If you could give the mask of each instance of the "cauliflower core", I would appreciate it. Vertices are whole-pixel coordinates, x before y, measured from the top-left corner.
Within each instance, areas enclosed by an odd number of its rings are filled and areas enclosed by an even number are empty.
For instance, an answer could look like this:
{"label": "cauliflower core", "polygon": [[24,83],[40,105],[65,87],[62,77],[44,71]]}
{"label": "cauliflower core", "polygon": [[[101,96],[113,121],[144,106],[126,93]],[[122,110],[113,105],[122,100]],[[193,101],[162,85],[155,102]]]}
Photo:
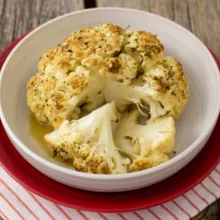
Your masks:
{"label": "cauliflower core", "polygon": [[[155,35],[144,31],[127,31],[122,28],[112,24],[103,24],[95,27],[83,28],[75,32],[60,44],[46,52],[40,59],[38,65],[38,73],[29,80],[27,86],[27,103],[31,111],[39,122],[57,129],[53,133],[46,135],[46,140],[55,154],[59,154],[65,159],[72,160],[76,170],[94,173],[127,173],[125,162],[116,149],[118,148],[131,158],[130,172],[145,169],[167,161],[169,152],[173,149],[175,129],[173,120],[180,116],[187,102],[189,94],[188,84],[181,65],[174,57],[164,56],[164,47]],[[111,121],[117,120],[116,110],[123,115],[114,133],[116,145],[112,139]],[[141,115],[145,117],[145,125],[138,124],[137,119]],[[88,116],[81,118],[86,111]]]}
{"label": "cauliflower core", "polygon": [[90,114],[78,120],[74,120],[70,122],[66,120],[61,125],[59,129],[45,136],[45,139],[51,148],[54,154],[58,154],[65,159],[69,159],[73,161],[73,166],[76,170],[84,172],[103,174],[116,173],[127,173],[127,166],[129,162],[129,159],[123,158],[119,153],[115,145],[113,140],[112,129],[112,121],[117,121],[117,116],[116,107],[114,101],[94,111]]}

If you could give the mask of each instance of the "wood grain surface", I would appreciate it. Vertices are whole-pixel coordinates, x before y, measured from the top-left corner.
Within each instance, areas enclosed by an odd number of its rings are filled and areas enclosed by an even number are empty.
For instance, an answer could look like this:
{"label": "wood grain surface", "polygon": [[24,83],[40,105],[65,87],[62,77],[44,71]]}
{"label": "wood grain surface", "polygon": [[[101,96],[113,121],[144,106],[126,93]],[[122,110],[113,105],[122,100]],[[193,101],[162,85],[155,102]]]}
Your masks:
{"label": "wood grain surface", "polygon": [[[90,0],[13,0],[0,0],[0,53],[14,40],[29,30],[55,17],[73,11],[82,9],[86,6],[92,7],[96,6],[101,7],[113,6],[118,7],[124,7],[143,10],[158,14],[176,22],[183,26],[195,34],[199,38],[220,57],[220,0],[96,0],[98,1]],[[211,205],[194,218],[194,220],[215,220],[220,219],[220,200]]]}
{"label": "wood grain surface", "polygon": [[157,14],[167,18],[176,22],[183,26],[195,34],[199,38],[219,56],[220,56],[220,0],[97,0],[97,6],[102,7],[110,7],[114,6],[119,7],[124,7],[143,10]]}
{"label": "wood grain surface", "polygon": [[83,0],[74,0],[76,1],[70,0],[0,0],[0,53],[13,41],[18,37],[22,35],[29,30],[51,19],[69,12],[85,8],[84,7]]}

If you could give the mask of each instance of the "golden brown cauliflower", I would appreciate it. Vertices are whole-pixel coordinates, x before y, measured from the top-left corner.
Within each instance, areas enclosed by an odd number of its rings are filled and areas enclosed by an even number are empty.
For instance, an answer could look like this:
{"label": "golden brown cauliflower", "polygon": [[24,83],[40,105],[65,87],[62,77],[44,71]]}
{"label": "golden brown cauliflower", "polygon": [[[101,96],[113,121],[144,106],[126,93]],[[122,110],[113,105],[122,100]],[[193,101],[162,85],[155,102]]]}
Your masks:
{"label": "golden brown cauliflower", "polygon": [[78,118],[82,107],[89,111],[92,111],[104,103],[103,89],[104,83],[100,74],[98,75],[94,67],[95,58],[93,59],[94,55],[100,56],[101,59],[110,57],[119,52],[121,49],[124,38],[124,30],[117,26],[110,24],[106,24],[95,27],[84,28],[76,32],[70,37],[65,40],[58,46],[45,53],[41,58],[38,65],[38,69],[39,73],[31,78],[28,83],[27,100],[28,106],[35,115],[37,120],[45,124],[51,125],[57,129],[64,120],[69,119]]}
{"label": "golden brown cauliflower", "polygon": [[43,55],[39,61],[38,68],[38,73],[30,79],[28,83],[27,100],[28,106],[40,122],[58,128],[63,121],[67,119],[69,120],[78,118],[82,109],[90,112],[103,104],[105,100],[103,92],[105,87],[106,77],[108,77],[123,83],[132,84],[131,80],[135,78],[139,74],[143,74],[146,68],[160,59],[163,55],[163,46],[155,35],[142,31],[133,31],[127,33],[124,29],[112,24],[104,24],[95,27],[83,28],[73,34],[56,47],[51,49]]}
{"label": "golden brown cauliflower", "polygon": [[136,60],[140,65],[140,69],[143,69],[143,71],[147,71],[149,67],[150,67],[154,64],[162,59],[163,59],[164,53],[164,47],[156,36],[148,32],[142,31],[131,31],[126,34],[125,43],[123,50],[124,52],[129,54],[136,59]]}
{"label": "golden brown cauliflower", "polygon": [[118,173],[127,173],[127,166],[129,162],[129,159],[123,158],[119,153],[113,141],[112,128],[112,121],[116,121],[117,119],[116,107],[114,102],[102,106],[88,115],[78,120],[74,120],[70,122],[66,120],[61,125],[59,129],[45,136],[46,141],[54,153],[54,155],[59,154],[62,158],[67,159],[73,161],[73,166],[76,170],[84,172],[103,174]]}
{"label": "golden brown cauliflower", "polygon": [[[84,104],[84,108],[88,107],[89,110],[92,110],[100,106],[104,101],[104,97],[102,92],[103,88],[103,84],[99,84],[101,76],[94,76],[94,74],[90,74],[89,71],[82,66],[78,66],[75,70],[66,74],[61,73],[53,64],[48,64],[46,68],[44,73],[39,73],[31,78],[28,83],[27,100],[28,105],[31,110],[35,115],[38,121],[45,124],[51,125],[55,128],[58,128],[63,121],[67,119],[71,119],[78,118],[81,110],[80,106]],[[97,102],[93,102],[94,96],[97,100]]]}
{"label": "golden brown cauliflower", "polygon": [[[122,152],[129,156],[132,162],[128,170],[135,171],[149,168],[169,160],[168,155],[173,148],[175,132],[174,119],[179,117],[187,102],[189,94],[188,84],[181,65],[174,57],[164,56],[164,47],[155,35],[144,31],[127,31],[113,24],[103,24],[98,26],[85,28],[78,30],[56,47],[49,50],[40,58],[38,65],[38,73],[29,80],[27,86],[27,104],[39,122],[51,126],[56,130],[50,134],[46,135],[46,140],[55,155],[58,154],[65,159],[73,160],[73,165],[76,170],[93,173],[126,173],[128,161],[123,159],[118,152],[117,147]],[[112,138],[111,122],[117,119],[115,111],[115,103],[119,112],[124,114],[117,127],[115,133],[116,147]],[[137,121],[140,114],[145,117],[145,125],[140,125]],[[80,119],[85,112],[90,114]]]}
{"label": "golden brown cauliflower", "polygon": [[173,116],[174,118],[178,118],[187,102],[188,98],[189,92],[188,84],[181,65],[177,60],[171,57],[165,57],[160,61],[159,61],[150,67],[143,75],[139,76],[139,79],[131,81],[134,83],[128,84],[119,82],[111,80],[108,80],[105,89],[105,98],[107,102],[115,100],[118,107],[122,112],[126,110],[130,104],[136,104],[140,112],[144,115],[149,117],[152,121],[158,117],[158,116],[167,115]]}
{"label": "golden brown cauliflower", "polygon": [[182,112],[184,107],[188,100],[189,92],[188,83],[184,74],[182,66],[177,60],[172,57],[167,56],[160,62],[158,62],[149,69],[144,75],[145,85],[147,92],[154,100],[159,102],[162,106],[166,113],[167,113],[175,118],[178,118]]}

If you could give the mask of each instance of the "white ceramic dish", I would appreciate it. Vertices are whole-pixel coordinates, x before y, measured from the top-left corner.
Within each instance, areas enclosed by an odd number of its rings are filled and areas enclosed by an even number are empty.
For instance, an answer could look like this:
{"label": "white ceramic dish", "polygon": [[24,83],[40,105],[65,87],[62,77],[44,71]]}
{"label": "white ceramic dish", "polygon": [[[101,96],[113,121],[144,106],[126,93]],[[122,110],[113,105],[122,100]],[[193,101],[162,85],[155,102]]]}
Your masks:
{"label": "white ceramic dish", "polygon": [[[219,71],[216,64],[208,50],[195,36],[185,29],[178,25],[168,20],[153,14],[130,9],[108,8],[99,8],[95,9],[79,11],[59,17],[39,27],[26,36],[15,48],[8,57],[2,69],[1,73],[0,90],[1,88],[0,98],[1,102],[0,111],[1,120],[9,137],[16,148],[24,158],[38,170],[51,178],[64,184],[83,189],[95,191],[103,191],[107,192],[132,190],[153,184],[166,178],[178,171],[196,156],[204,146],[214,127],[219,113],[220,105],[220,84]],[[60,42],[74,31],[82,27],[112,22],[125,28],[130,24],[130,29],[140,29],[149,31],[158,35],[165,47],[165,53],[175,57],[180,60],[184,67],[190,86],[190,98],[184,112],[181,117],[177,120],[176,125],[177,130],[175,150],[177,151],[177,156],[169,161],[156,167],[143,171],[121,175],[97,175],[77,172],[49,158],[45,152],[29,134],[29,124],[28,117],[29,111],[26,105],[25,93],[26,83],[29,78],[36,73],[38,60],[42,53]]]}

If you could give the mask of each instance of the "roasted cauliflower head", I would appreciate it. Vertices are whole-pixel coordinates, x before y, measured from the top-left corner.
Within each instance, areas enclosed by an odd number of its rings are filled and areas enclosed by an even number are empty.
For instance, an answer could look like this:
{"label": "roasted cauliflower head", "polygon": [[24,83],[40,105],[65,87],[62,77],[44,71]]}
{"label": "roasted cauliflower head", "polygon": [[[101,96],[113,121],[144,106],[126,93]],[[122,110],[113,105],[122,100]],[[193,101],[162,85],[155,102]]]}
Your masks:
{"label": "roasted cauliflower head", "polygon": [[[64,160],[71,160],[75,169],[83,172],[108,174],[113,173],[124,173],[128,171],[136,171],[150,168],[168,160],[174,146],[175,130],[174,120],[180,116],[188,100],[189,94],[189,86],[182,66],[179,61],[172,57],[164,55],[164,47],[157,36],[145,31],[128,31],[113,24],[103,24],[98,26],[83,28],[75,32],[60,44],[44,53],[39,61],[37,74],[29,79],[27,86],[27,103],[31,111],[40,123],[53,127],[55,131],[45,136],[46,141],[55,155],[59,154]],[[144,118],[145,124],[139,124],[139,117]],[[115,121],[116,129],[112,128],[112,121]]]}
{"label": "roasted cauliflower head", "polygon": [[56,47],[49,50],[40,58],[38,66],[38,73],[28,81],[27,90],[27,102],[30,109],[34,114],[39,122],[58,128],[64,120],[78,119],[83,108],[89,112],[101,106],[105,102],[104,91],[106,79],[107,77],[122,83],[131,84],[134,79],[139,75],[144,73],[148,68],[158,61],[162,60],[163,54],[163,46],[155,35],[142,31],[133,31],[127,32],[122,28],[112,24],[105,24],[95,27],[83,28],[73,34]]}

